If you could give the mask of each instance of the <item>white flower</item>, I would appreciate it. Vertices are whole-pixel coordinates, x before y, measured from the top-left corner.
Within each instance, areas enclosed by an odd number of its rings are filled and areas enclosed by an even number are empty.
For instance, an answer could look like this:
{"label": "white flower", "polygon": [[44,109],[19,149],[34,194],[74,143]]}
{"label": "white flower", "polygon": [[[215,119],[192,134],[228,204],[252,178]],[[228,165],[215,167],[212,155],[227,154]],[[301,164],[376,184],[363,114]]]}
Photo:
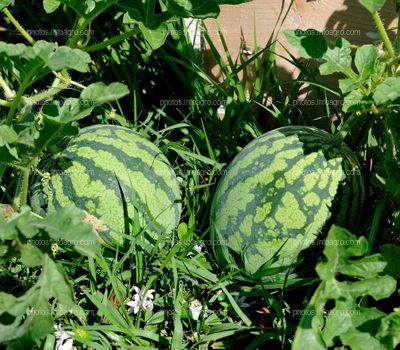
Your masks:
{"label": "white flower", "polygon": [[200,301],[196,299],[191,302],[190,309],[192,314],[192,318],[197,321],[198,320],[202,310],[202,305]]}
{"label": "white flower", "polygon": [[225,111],[225,107],[224,105],[220,105],[217,110],[217,114],[218,118],[222,121],[224,119],[226,110]]}
{"label": "white flower", "polygon": [[[202,250],[202,245],[198,244],[197,244],[192,248],[198,253],[200,253]],[[187,255],[187,257],[195,255],[192,253],[194,252],[189,252]]]}
{"label": "white flower", "polygon": [[244,308],[246,308],[250,306],[247,302],[246,304],[245,301],[246,297],[244,296],[243,296],[239,298],[235,297],[235,299],[239,307]]}
{"label": "white flower", "polygon": [[58,324],[53,326],[57,330],[54,334],[56,338],[56,341],[55,350],[72,350],[73,346],[73,342],[72,335],[70,332],[68,333],[62,329],[61,324]]}
{"label": "white flower", "polygon": [[139,309],[141,308],[146,311],[151,311],[153,308],[153,301],[154,297],[152,294],[156,290],[150,289],[148,290],[144,296],[145,286],[139,289],[139,288],[135,286],[131,289],[137,293],[133,296],[133,300],[128,301],[126,304],[130,307],[128,310],[129,313],[134,313],[134,314],[138,313]]}
{"label": "white flower", "polygon": [[194,249],[197,253],[200,253],[202,250],[202,245],[196,245],[195,244]]}

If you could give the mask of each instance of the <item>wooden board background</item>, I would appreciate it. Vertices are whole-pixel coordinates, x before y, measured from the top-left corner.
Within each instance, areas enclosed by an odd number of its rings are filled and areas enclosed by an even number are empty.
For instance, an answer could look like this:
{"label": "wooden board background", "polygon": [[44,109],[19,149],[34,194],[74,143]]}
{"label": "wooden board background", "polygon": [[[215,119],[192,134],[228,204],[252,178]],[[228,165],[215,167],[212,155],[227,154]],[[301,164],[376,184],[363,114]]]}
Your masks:
{"label": "wooden board background", "polygon": [[[374,41],[367,36],[367,32],[376,32],[374,24],[368,11],[359,4],[358,0],[295,0],[290,12],[283,24],[282,29],[304,29],[312,28],[323,31],[327,38],[333,40],[341,36],[355,44],[370,43]],[[255,0],[241,5],[223,5],[218,20],[231,54],[235,61],[239,56],[242,31],[247,47],[254,48],[254,27],[257,35],[257,43],[259,47],[265,46],[273,31],[280,13],[288,8],[290,1],[286,0]],[[380,12],[386,27],[390,29],[392,37],[394,37],[394,27],[397,22],[397,14],[393,1],[388,0]],[[217,79],[221,80],[221,73],[207,45],[204,52],[204,59],[207,70]],[[205,23],[215,46],[224,58],[223,48],[214,20],[208,19]],[[296,71],[294,67],[283,59],[277,59],[282,78],[290,78],[296,76]],[[286,56],[285,50],[278,43],[277,53]],[[283,45],[288,45],[282,33],[277,37]],[[296,50],[289,46],[294,54],[298,54]]]}

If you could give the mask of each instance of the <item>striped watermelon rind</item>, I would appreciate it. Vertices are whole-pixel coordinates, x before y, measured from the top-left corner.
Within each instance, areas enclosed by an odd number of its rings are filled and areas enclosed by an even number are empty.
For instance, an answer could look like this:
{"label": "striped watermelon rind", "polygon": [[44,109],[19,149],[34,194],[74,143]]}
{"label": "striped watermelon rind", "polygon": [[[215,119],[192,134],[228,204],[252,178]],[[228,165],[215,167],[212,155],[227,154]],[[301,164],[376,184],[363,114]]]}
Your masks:
{"label": "striped watermelon rind", "polygon": [[138,133],[125,127],[109,125],[97,125],[82,128],[78,136],[72,139],[61,153],[42,162],[39,166],[42,172],[49,172],[51,177],[49,181],[36,178],[31,187],[31,205],[34,211],[42,214],[46,211],[54,211],[72,203],[103,221],[107,227],[106,237],[118,245],[123,242],[123,235],[126,231],[127,215],[130,219],[139,218],[140,226],[151,234],[154,239],[157,235],[171,232],[179,223],[181,210],[179,185],[175,173],[166,158],[156,146]]}
{"label": "striped watermelon rind", "polygon": [[[216,257],[222,265],[231,264],[235,266],[241,265],[248,273],[253,274],[264,264],[273,258],[278,259],[270,266],[290,266],[302,250],[311,246],[326,223],[334,217],[335,222],[346,227],[354,227],[359,219],[365,191],[360,166],[356,158],[345,144],[336,146],[332,135],[313,127],[295,126],[288,126],[271,131],[252,141],[239,153],[229,165],[217,188],[211,208],[211,236]],[[238,264],[238,257],[243,261]]]}

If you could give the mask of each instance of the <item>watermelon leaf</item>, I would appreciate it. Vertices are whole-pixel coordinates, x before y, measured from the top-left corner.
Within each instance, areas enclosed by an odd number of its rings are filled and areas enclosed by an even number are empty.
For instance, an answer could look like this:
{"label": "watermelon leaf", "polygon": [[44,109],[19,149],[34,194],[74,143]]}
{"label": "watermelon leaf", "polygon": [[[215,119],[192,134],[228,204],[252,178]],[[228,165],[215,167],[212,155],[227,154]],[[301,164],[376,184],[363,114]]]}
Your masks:
{"label": "watermelon leaf", "polygon": [[9,5],[11,4],[12,0],[0,0],[0,10],[1,10],[5,8]]}
{"label": "watermelon leaf", "polygon": [[17,141],[18,137],[17,133],[10,127],[6,125],[0,125],[0,162],[7,163],[17,160],[20,160],[17,149],[14,144]]}
{"label": "watermelon leaf", "polygon": [[377,86],[375,92],[373,96],[374,101],[379,105],[398,100],[400,97],[400,77],[389,77],[384,81]]}
{"label": "watermelon leaf", "polygon": [[371,13],[378,11],[384,4],[386,0],[359,0],[360,4],[363,6]]}
{"label": "watermelon leaf", "polygon": [[155,13],[155,8],[158,2],[157,0],[147,0],[143,3],[139,5],[137,1],[134,5],[130,0],[123,0],[118,2],[118,5],[128,12],[124,13],[123,22],[126,23],[141,23],[150,30],[156,30],[172,17],[172,14],[168,12]]}
{"label": "watermelon leaf", "polygon": [[[380,340],[371,334],[372,329],[377,329],[384,313],[375,308],[368,308],[358,304],[357,299],[368,296],[378,300],[389,297],[396,290],[396,280],[389,276],[381,276],[387,264],[383,257],[379,254],[363,257],[368,252],[368,244],[364,236],[358,239],[346,230],[335,225],[330,228],[326,242],[333,243],[325,245],[324,254],[328,261],[319,263],[316,268],[321,282],[310,301],[304,313],[296,333],[292,349],[296,350],[307,348],[311,350],[324,349],[334,346],[338,337],[344,345],[349,345],[353,349],[380,349]],[[328,302],[334,301],[334,307],[330,310],[325,310]],[[342,276],[341,281],[337,280],[338,276]]]}
{"label": "watermelon leaf", "polygon": [[314,29],[301,30],[295,29],[297,30],[285,30],[284,33],[289,43],[297,48],[300,56],[306,58],[322,58],[326,52],[328,48],[327,42],[322,34],[318,31]]}
{"label": "watermelon leaf", "polygon": [[43,0],[43,6],[47,14],[48,13],[52,13],[57,10],[57,9],[61,3],[60,1],[56,0]]}
{"label": "watermelon leaf", "polygon": [[185,18],[189,17],[200,18],[217,17],[220,11],[218,4],[215,0],[166,0],[166,6],[170,12],[177,16]]}
{"label": "watermelon leaf", "polygon": [[391,350],[395,350],[400,343],[400,312],[394,312],[386,316],[381,319],[381,324],[378,330],[377,335],[383,345],[385,345],[385,349]]}
{"label": "watermelon leaf", "polygon": [[89,102],[93,105],[99,105],[119,99],[129,94],[130,91],[126,85],[118,82],[112,83],[110,85],[106,85],[100,81],[99,83],[95,83],[90,85],[83,90],[80,97],[80,100]]}
{"label": "watermelon leaf", "polygon": [[32,47],[21,44],[10,44],[0,41],[0,62],[4,62],[5,65],[12,66],[14,73],[18,76],[20,81],[30,78],[25,84],[29,84],[39,79],[52,71],[60,71],[66,68],[84,73],[88,71],[89,67],[88,65],[91,61],[90,55],[82,50],[72,48],[65,46],[58,47],[54,44],[42,40],[35,43]]}
{"label": "watermelon leaf", "polygon": [[91,226],[83,221],[84,217],[84,213],[79,209],[74,206],[69,206],[47,216],[42,220],[33,215],[27,207],[19,213],[12,215],[7,221],[0,215],[0,239],[5,240],[11,240],[18,239],[19,233],[28,239],[29,243],[35,246],[41,246],[36,244],[35,236],[44,231],[48,236],[48,242],[45,246],[50,246],[51,242],[55,242],[59,241],[63,244],[60,248],[66,250],[71,250],[71,248],[83,255],[92,256],[99,252],[99,243],[95,234]]}
{"label": "watermelon leaf", "polygon": [[336,40],[335,46],[333,49],[329,48],[324,54],[322,58],[325,62],[319,68],[321,75],[328,75],[334,73],[341,73],[345,74],[349,78],[355,77],[355,74],[351,67],[352,62],[351,53],[350,43],[346,40],[342,38]]}
{"label": "watermelon leaf", "polygon": [[375,70],[377,63],[378,58],[378,54],[376,48],[372,45],[363,45],[357,49],[354,62],[357,69],[359,73],[358,79],[362,81],[366,80],[372,75]]}
{"label": "watermelon leaf", "polygon": [[[110,6],[118,2],[115,0],[83,0],[85,1],[79,0],[60,0],[59,2],[63,4],[67,5],[73,9],[81,17],[85,18],[89,20],[93,20],[96,16],[102,12]],[[55,4],[53,4],[54,0],[47,0],[47,7],[51,9],[54,8]]]}
{"label": "watermelon leaf", "polygon": [[42,271],[38,281],[25,294],[20,297],[16,298],[13,295],[1,292],[0,295],[0,314],[8,317],[9,321],[0,325],[0,338],[4,341],[11,341],[20,337],[25,334],[28,342],[33,343],[35,339],[40,339],[53,331],[53,326],[54,322],[53,317],[54,312],[48,300],[55,299],[56,307],[56,312],[58,316],[66,314],[70,310],[77,310],[78,308],[74,301],[73,292],[71,286],[67,281],[64,273],[60,266],[51,259],[48,254],[43,254],[41,263],[42,267]]}

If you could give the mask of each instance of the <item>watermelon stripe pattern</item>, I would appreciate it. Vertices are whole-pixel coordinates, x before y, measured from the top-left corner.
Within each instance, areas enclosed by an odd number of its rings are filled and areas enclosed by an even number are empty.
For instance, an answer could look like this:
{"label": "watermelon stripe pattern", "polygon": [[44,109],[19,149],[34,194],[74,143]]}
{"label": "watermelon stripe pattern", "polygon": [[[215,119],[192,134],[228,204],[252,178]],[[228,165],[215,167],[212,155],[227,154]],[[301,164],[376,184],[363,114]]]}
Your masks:
{"label": "watermelon stripe pattern", "polygon": [[83,128],[78,136],[70,141],[65,149],[50,161],[44,162],[43,171],[48,171],[51,175],[47,190],[43,185],[34,187],[31,203],[32,207],[39,211],[47,210],[52,211],[72,203],[78,207],[101,219],[110,229],[109,233],[111,238],[118,243],[122,243],[122,236],[125,228],[124,201],[127,205],[128,216],[132,219],[136,210],[139,214],[141,227],[154,233],[168,233],[178,225],[180,217],[181,208],[179,187],[176,176],[168,161],[156,146],[139,134],[129,129],[117,126],[103,125]]}
{"label": "watermelon stripe pattern", "polygon": [[[344,209],[339,212],[342,222],[350,218],[357,220],[354,210],[363,198],[364,190],[358,162],[346,145],[338,147],[332,145],[333,137],[325,132],[314,128],[290,126],[274,130],[254,140],[241,151],[228,167],[225,175],[221,180],[216,192],[211,210],[211,224],[212,240],[224,243],[213,246],[217,256],[222,264],[231,263],[235,264],[235,253],[242,257],[246,271],[253,273],[274,256],[280,248],[278,265],[290,265],[302,249],[311,245],[326,222],[332,215],[333,205]],[[347,176],[350,169],[357,175]],[[351,206],[351,201],[358,202]]]}

